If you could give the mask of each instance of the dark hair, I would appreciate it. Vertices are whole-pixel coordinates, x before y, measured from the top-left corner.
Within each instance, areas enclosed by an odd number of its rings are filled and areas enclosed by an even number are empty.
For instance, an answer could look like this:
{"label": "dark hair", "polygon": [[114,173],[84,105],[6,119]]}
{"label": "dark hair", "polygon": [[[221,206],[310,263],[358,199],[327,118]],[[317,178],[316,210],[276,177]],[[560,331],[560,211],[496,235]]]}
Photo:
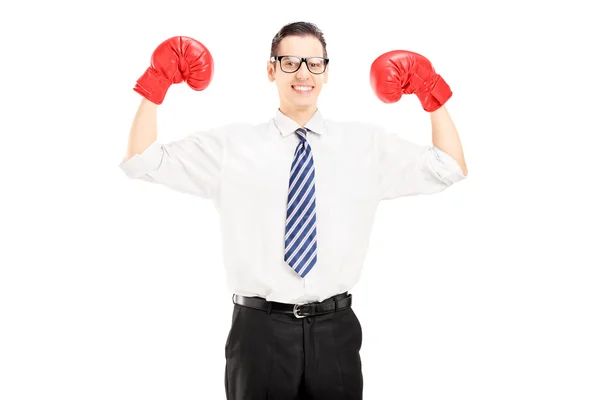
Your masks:
{"label": "dark hair", "polygon": [[315,24],[308,22],[293,22],[282,27],[278,33],[273,38],[271,46],[271,57],[277,56],[278,48],[281,40],[287,36],[313,36],[319,40],[322,44],[324,57],[327,58],[326,42],[322,32]]}

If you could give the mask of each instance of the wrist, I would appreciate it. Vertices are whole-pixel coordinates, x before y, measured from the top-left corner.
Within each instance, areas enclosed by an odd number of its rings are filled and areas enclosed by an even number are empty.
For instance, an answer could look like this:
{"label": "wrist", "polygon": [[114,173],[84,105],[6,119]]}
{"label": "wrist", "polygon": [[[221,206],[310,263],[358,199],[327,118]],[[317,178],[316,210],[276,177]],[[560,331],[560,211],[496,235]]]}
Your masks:
{"label": "wrist", "polygon": [[156,71],[153,67],[149,67],[137,81],[133,90],[140,94],[153,103],[158,105],[162,103],[167,91],[171,84],[171,81],[167,79]]}
{"label": "wrist", "polygon": [[449,86],[441,76],[437,74],[435,74],[432,79],[421,87],[416,93],[425,111],[430,112],[435,111],[444,105],[449,100],[452,95],[452,92]]}

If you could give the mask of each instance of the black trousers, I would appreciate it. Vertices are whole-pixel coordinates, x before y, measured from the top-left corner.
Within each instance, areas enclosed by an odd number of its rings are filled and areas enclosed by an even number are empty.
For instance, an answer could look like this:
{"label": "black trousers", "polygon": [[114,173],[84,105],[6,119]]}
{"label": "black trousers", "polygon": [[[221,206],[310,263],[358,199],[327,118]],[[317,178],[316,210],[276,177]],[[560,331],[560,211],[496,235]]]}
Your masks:
{"label": "black trousers", "polygon": [[225,371],[225,387],[227,400],[362,400],[363,385],[362,366],[359,352],[362,344],[362,330],[360,322],[351,307],[326,314],[300,318],[275,312],[269,312],[233,304],[232,323],[225,345],[226,366]]}

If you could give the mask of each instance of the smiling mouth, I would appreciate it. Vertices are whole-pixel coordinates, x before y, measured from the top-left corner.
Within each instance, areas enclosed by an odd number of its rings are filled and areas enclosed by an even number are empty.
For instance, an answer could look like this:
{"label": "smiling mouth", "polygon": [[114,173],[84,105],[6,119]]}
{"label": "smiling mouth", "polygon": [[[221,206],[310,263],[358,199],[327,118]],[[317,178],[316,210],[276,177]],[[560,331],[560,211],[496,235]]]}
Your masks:
{"label": "smiling mouth", "polygon": [[311,93],[314,88],[314,86],[308,85],[293,85],[291,86],[294,91],[301,94],[307,94]]}

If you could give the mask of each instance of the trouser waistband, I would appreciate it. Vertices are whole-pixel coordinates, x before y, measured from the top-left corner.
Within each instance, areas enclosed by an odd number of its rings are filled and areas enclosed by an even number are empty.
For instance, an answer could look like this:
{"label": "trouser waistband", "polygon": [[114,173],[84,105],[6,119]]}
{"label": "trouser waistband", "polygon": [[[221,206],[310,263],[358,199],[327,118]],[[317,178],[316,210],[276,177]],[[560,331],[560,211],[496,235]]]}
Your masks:
{"label": "trouser waistband", "polygon": [[321,302],[317,302],[301,304],[293,304],[268,301],[261,297],[248,297],[235,294],[232,297],[233,303],[243,306],[265,311],[269,313],[274,312],[293,315],[299,318],[310,316],[320,315],[345,309],[351,306],[352,300],[352,294],[348,294],[348,291],[326,299]]}

